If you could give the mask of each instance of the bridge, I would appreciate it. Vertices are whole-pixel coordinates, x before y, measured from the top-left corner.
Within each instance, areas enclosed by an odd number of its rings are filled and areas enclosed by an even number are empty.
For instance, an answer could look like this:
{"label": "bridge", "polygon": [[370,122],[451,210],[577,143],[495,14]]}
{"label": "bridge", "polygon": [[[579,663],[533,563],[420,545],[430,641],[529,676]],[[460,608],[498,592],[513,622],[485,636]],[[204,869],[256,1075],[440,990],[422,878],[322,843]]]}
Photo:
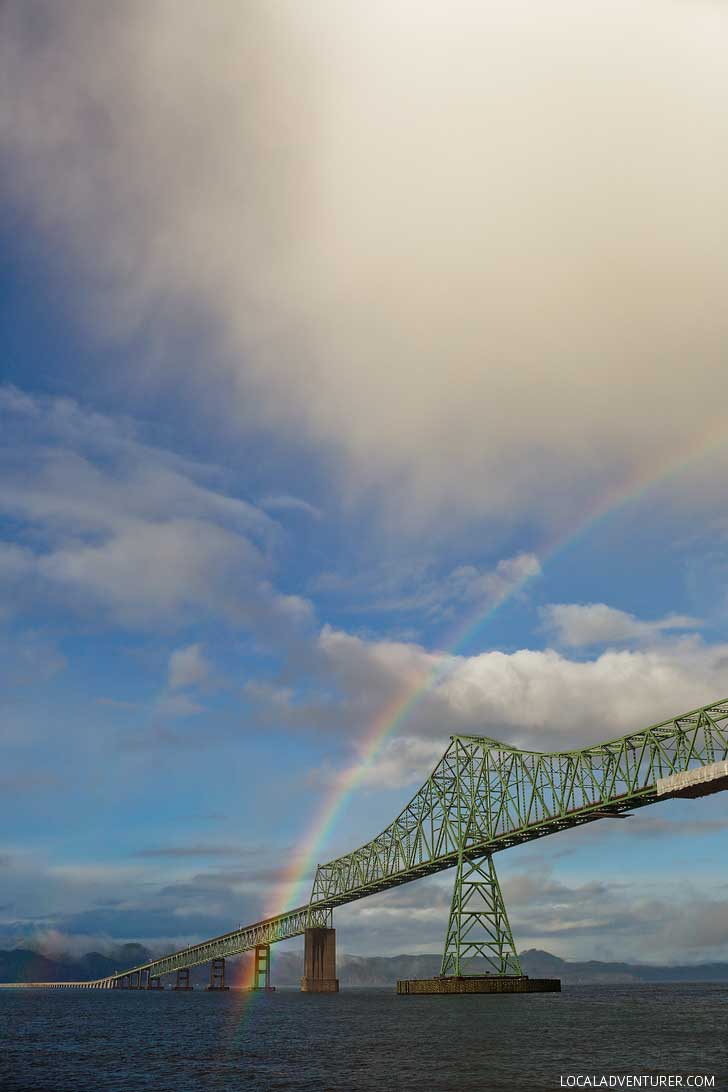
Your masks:
{"label": "bridge", "polygon": [[189,988],[189,968],[211,963],[211,989],[224,988],[224,959],[255,950],[254,988],[270,988],[270,944],[299,935],[305,935],[305,971],[301,989],[317,992],[336,990],[333,911],[337,907],[447,869],[455,868],[455,881],[441,969],[442,981],[464,978],[469,961],[477,958],[498,981],[523,978],[493,860],[497,852],[578,826],[607,819],[618,819],[638,809],[669,798],[702,796],[728,788],[728,698],[605,743],[574,750],[545,753],[520,749],[484,736],[455,735],[429,778],[395,819],[383,831],[357,849],[317,867],[309,903],[95,981],[72,983],[27,984],[84,988],[160,988],[160,977],[176,973],[177,990]]}

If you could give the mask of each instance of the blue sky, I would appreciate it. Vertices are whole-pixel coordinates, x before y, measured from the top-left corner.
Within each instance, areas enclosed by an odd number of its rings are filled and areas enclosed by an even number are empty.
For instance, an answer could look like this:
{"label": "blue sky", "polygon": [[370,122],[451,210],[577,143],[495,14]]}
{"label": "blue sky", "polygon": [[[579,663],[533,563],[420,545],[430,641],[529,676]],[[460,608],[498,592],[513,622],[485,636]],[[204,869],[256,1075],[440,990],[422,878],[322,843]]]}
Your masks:
{"label": "blue sky", "polygon": [[[555,23],[515,5],[461,4],[427,12],[405,0],[383,7],[326,3],[304,14],[298,5],[188,6],[126,2],[108,10],[80,1],[5,5],[0,50],[1,251],[0,616],[2,711],[0,941],[85,950],[126,940],[178,945],[256,918],[275,896],[291,857],[340,778],[357,763],[378,714],[453,650],[452,668],[383,743],[319,852],[322,860],[360,844],[386,825],[431,769],[452,731],[473,731],[543,750],[606,739],[728,694],[726,602],[725,295],[725,13],[716,5],[562,3]],[[517,942],[566,956],[676,961],[728,957],[728,888],[721,868],[728,814],[723,796],[656,806],[626,822],[577,831],[502,855],[499,868]],[[342,949],[362,953],[439,950],[446,923],[450,878],[435,877],[336,912]],[[454,651],[451,635],[480,614],[488,618]],[[528,573],[532,577],[490,618],[489,607]],[[591,526],[606,497],[628,498]]]}

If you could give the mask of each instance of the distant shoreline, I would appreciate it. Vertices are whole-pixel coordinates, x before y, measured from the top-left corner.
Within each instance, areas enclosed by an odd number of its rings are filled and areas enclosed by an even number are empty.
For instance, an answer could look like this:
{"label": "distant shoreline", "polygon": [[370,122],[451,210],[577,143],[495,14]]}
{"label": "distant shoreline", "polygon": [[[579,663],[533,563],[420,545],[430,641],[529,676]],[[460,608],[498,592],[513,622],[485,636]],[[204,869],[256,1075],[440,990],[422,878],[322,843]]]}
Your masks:
{"label": "distant shoreline", "polygon": [[[532,977],[559,977],[564,985],[598,984],[607,985],[728,982],[728,962],[666,965],[642,964],[593,960],[583,961],[565,960],[544,951],[531,949],[520,953],[523,972]],[[91,952],[78,959],[66,956],[51,958],[30,949],[18,948],[0,951],[0,981],[10,983],[41,981],[54,982],[101,978],[115,971],[124,961],[122,954],[112,956]],[[398,978],[428,977],[439,973],[441,957],[437,954],[382,956],[357,956],[343,953],[337,961],[341,986],[364,988],[390,987]],[[280,987],[298,987],[302,973],[302,952],[284,951],[277,955],[274,948],[272,963],[273,982]],[[229,961],[228,979],[234,987],[238,976],[242,983],[245,959]],[[199,986],[207,983],[208,970],[205,966],[192,969],[192,981]],[[476,974],[481,969],[475,964],[467,969]],[[133,945],[137,954],[142,946]]]}

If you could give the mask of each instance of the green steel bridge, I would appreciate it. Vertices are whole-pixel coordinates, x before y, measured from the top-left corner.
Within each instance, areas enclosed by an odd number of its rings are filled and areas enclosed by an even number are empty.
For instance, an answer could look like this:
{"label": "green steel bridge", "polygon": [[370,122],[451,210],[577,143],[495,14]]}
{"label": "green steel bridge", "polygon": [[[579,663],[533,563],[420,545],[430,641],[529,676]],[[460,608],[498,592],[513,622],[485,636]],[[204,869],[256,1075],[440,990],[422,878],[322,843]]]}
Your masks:
{"label": "green steel bridge", "polygon": [[520,967],[492,857],[502,850],[588,823],[616,817],[671,797],[705,795],[728,787],[728,702],[727,698],[605,743],[574,750],[545,753],[523,750],[483,736],[455,735],[427,781],[390,825],[359,848],[317,867],[309,903],[96,981],[58,984],[83,988],[112,988],[121,985],[158,983],[158,977],[216,961],[306,933],[309,928],[331,928],[334,908],[450,868],[457,870],[441,971],[442,975],[461,975],[465,959],[480,957],[495,975],[521,974]]}

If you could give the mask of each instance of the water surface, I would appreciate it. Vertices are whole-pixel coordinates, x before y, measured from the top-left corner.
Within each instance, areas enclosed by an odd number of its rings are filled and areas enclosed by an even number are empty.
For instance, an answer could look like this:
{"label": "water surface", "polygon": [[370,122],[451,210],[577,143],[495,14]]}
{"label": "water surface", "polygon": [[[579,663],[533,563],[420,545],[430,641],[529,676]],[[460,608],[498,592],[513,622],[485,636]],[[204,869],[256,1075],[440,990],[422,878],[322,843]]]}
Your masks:
{"label": "water surface", "polygon": [[558,1089],[568,1074],[715,1074],[715,1089],[728,1089],[728,986],[719,984],[564,987],[563,994],[399,997],[391,990],[348,989],[337,995],[313,995],[279,989],[275,994],[96,991],[0,991],[0,1089],[4,1092],[129,1092],[136,1090],[178,1092],[291,1089],[341,1092],[376,1089],[445,1092]]}

